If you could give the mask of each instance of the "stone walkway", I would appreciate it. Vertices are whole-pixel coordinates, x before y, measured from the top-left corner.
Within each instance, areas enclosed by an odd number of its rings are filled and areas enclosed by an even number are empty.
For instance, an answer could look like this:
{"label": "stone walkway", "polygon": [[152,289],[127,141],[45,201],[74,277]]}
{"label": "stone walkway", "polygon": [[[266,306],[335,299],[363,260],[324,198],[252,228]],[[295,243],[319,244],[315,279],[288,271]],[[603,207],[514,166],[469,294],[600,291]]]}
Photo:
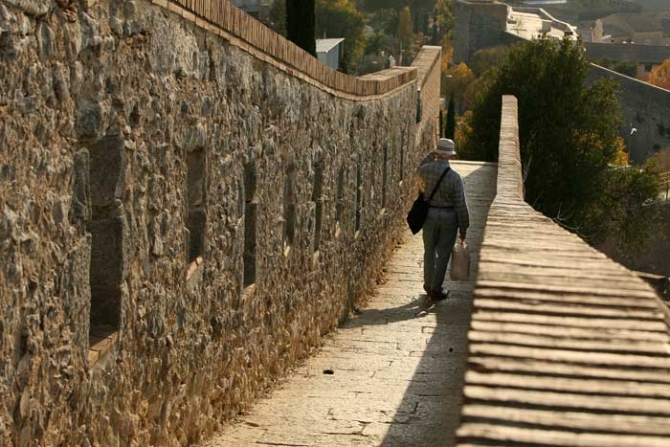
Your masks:
{"label": "stone walkway", "polygon": [[[344,447],[348,446],[421,447],[452,447],[459,419],[472,295],[474,281],[444,284],[451,290],[449,299],[430,306],[422,290],[422,238],[408,233],[405,244],[398,249],[386,267],[386,282],[378,288],[369,305],[326,340],[319,353],[305,362],[270,397],[258,401],[247,415],[218,434],[202,447],[291,446]],[[471,278],[475,279],[477,255],[489,206],[495,193],[496,165],[462,162],[455,162],[452,167],[464,177],[472,224],[467,239],[474,263]]]}

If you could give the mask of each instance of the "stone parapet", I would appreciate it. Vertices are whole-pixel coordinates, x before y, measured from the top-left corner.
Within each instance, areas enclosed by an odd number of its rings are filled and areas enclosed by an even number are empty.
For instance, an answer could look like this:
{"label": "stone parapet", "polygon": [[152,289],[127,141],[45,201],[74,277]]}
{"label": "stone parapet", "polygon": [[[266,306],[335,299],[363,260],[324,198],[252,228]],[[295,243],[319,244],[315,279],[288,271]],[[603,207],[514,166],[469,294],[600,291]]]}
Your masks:
{"label": "stone parapet", "polygon": [[670,391],[668,377],[670,370],[670,333],[663,305],[652,289],[632,272],[611,260],[523,201],[516,98],[505,96],[503,100],[498,168],[497,194],[489,213],[479,258],[479,270],[475,285],[472,320],[468,336],[468,366],[465,376],[464,396],[456,447],[500,445],[629,446],[664,447],[670,434],[670,409],[666,397]]}
{"label": "stone parapet", "polygon": [[[441,78],[441,62],[442,58],[441,47],[435,46],[424,46],[412,63],[412,67],[416,68],[418,73],[419,97],[419,109],[417,112],[417,120],[422,131],[426,126],[430,128],[429,133],[432,132],[431,140],[424,143],[431,147],[435,146],[437,134],[439,130],[439,122]],[[417,137],[423,136],[423,131],[417,132]]]}

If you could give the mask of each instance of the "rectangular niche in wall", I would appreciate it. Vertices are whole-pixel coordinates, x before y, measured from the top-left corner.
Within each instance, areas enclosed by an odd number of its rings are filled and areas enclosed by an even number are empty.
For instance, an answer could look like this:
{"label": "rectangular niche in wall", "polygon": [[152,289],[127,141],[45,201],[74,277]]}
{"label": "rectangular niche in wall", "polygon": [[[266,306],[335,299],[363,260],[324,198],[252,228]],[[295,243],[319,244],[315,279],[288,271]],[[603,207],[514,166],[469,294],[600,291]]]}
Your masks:
{"label": "rectangular niche in wall", "polygon": [[257,203],[255,202],[256,182],[256,176],[255,167],[252,163],[245,165],[244,172],[244,194],[245,198],[244,215],[244,243],[243,262],[244,266],[243,279],[243,287],[247,287],[255,283],[256,279],[256,253],[257,237],[256,233],[257,219]]}
{"label": "rectangular niche in wall", "polygon": [[405,134],[404,129],[401,133],[400,151],[399,164],[399,171],[400,183],[402,183],[404,179],[404,168],[405,146]]}
{"label": "rectangular niche in wall", "polygon": [[337,186],[336,209],[336,222],[341,222],[344,206],[344,168],[340,168],[337,179]]}
{"label": "rectangular niche in wall", "polygon": [[284,213],[283,217],[284,221],[284,242],[286,246],[292,246],[295,240],[296,222],[296,205],[295,184],[295,166],[288,166],[284,188]]}
{"label": "rectangular niche in wall", "polygon": [[382,182],[382,186],[381,205],[382,209],[386,209],[387,193],[387,188],[388,166],[388,147],[386,143],[384,143],[383,148],[383,163]]}
{"label": "rectangular niche in wall", "polygon": [[361,227],[362,213],[362,206],[363,196],[362,183],[363,181],[362,174],[363,176],[362,169],[360,158],[356,170],[356,200],[355,223],[355,232],[359,232]]}
{"label": "rectangular niche in wall", "polygon": [[94,144],[90,149],[90,177],[91,219],[87,225],[92,238],[91,260],[89,277],[91,293],[90,322],[90,332],[91,340],[106,337],[119,329],[121,312],[122,286],[124,279],[124,248],[125,225],[122,199],[125,171],[125,151],[123,138],[115,137],[105,137]]}
{"label": "rectangular niche in wall", "polygon": [[319,162],[315,164],[314,185],[312,195],[312,200],[315,204],[315,218],[314,241],[313,249],[316,253],[320,248],[322,228],[323,210],[323,200],[322,196],[323,182],[323,162]]}
{"label": "rectangular niche in wall", "polygon": [[204,188],[205,182],[206,164],[205,151],[200,149],[187,153],[187,218],[186,225],[189,232],[188,263],[194,262],[199,257],[203,255],[205,246],[206,220],[205,199]]}

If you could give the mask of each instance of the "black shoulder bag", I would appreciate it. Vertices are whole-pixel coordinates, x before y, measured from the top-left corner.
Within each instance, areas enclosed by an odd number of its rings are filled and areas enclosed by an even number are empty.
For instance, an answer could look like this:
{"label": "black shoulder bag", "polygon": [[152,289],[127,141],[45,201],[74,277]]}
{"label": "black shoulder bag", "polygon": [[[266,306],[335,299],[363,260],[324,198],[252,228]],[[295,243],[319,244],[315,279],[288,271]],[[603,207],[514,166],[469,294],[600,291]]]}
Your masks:
{"label": "black shoulder bag", "polygon": [[450,169],[450,167],[447,167],[441,176],[428,199],[426,200],[423,192],[420,192],[407,216],[407,222],[413,234],[417,234],[422,228],[426,219],[429,207],[429,203],[435,194],[440,184]]}

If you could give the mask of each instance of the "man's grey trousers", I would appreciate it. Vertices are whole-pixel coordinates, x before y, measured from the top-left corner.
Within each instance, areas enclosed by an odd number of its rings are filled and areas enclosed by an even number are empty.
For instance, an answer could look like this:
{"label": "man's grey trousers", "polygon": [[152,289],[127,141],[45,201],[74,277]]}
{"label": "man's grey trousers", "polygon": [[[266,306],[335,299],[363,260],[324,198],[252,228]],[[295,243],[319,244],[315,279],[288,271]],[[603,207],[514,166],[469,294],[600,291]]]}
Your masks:
{"label": "man's grey trousers", "polygon": [[456,212],[452,209],[429,208],[428,214],[422,230],[423,234],[424,248],[424,287],[428,288],[432,291],[441,291],[445,276],[446,270],[457,236],[458,227]]}

